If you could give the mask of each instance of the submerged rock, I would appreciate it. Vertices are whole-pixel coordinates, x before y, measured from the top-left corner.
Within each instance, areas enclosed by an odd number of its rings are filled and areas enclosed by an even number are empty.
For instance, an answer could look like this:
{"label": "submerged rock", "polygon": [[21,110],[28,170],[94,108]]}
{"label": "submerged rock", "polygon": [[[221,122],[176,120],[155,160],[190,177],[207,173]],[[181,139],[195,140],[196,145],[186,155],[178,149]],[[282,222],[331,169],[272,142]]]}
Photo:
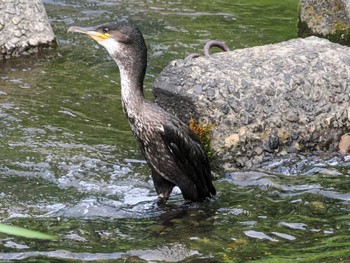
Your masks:
{"label": "submerged rock", "polygon": [[165,68],[154,84],[154,93],[156,101],[163,107],[178,116],[186,123],[193,116],[214,125],[212,136],[212,146],[221,161],[232,164],[237,167],[255,167],[273,154],[302,153],[319,150],[332,152],[337,151],[340,138],[348,129],[350,121],[349,111],[350,105],[350,48],[315,37],[310,37],[305,39],[295,39],[281,43],[238,50],[232,52],[218,53],[209,57],[173,61]]}

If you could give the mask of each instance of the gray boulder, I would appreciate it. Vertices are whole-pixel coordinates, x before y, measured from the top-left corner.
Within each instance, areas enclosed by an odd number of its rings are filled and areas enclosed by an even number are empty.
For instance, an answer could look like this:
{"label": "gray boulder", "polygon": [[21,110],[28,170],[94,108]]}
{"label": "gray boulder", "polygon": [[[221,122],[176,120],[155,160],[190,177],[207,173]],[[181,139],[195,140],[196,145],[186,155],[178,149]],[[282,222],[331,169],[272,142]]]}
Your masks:
{"label": "gray boulder", "polygon": [[337,151],[340,137],[349,130],[350,118],[350,48],[315,37],[311,37],[304,39],[295,39],[280,43],[214,54],[209,57],[200,57],[195,59],[177,60],[170,63],[156,80],[154,86],[154,94],[156,102],[169,111],[180,117],[183,121],[188,122],[191,116],[216,126],[212,133],[212,146],[220,160],[238,167],[254,168],[271,154],[305,153],[318,150],[327,151]]}
{"label": "gray boulder", "polygon": [[16,1],[12,0],[0,0],[0,10],[1,14],[0,19],[0,51],[3,58],[8,58],[12,56],[17,56],[37,51],[39,46],[49,46],[55,43],[54,34],[48,20],[46,12],[41,0],[37,1],[23,0]]}

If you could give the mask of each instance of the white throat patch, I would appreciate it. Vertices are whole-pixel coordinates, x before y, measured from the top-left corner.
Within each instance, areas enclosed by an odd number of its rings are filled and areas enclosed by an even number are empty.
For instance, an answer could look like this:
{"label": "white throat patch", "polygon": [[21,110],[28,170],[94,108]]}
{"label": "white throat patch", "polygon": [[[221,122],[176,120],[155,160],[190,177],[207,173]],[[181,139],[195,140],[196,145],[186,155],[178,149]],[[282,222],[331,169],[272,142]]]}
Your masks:
{"label": "white throat patch", "polygon": [[114,54],[120,50],[120,44],[118,42],[111,38],[110,38],[103,40],[98,43],[105,47],[109,54],[113,56]]}

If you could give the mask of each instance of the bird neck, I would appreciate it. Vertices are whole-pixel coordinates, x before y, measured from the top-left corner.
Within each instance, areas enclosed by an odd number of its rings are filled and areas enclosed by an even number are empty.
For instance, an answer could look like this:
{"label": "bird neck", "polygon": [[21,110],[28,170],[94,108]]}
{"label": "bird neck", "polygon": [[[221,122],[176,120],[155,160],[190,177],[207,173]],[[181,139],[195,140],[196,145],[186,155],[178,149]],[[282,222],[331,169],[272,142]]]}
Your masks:
{"label": "bird neck", "polygon": [[121,94],[124,107],[126,112],[136,112],[141,107],[144,100],[143,87],[144,74],[143,71],[137,70],[137,67],[127,67],[119,66],[121,82]]}
{"label": "bird neck", "polygon": [[145,100],[143,92],[143,83],[146,71],[147,65],[147,51],[146,46],[138,52],[133,49],[129,49],[121,45],[118,52],[111,50],[110,53],[114,55],[112,56],[119,68],[121,83],[121,93],[124,111],[130,117],[131,115],[135,116],[142,113],[142,108],[144,100]]}

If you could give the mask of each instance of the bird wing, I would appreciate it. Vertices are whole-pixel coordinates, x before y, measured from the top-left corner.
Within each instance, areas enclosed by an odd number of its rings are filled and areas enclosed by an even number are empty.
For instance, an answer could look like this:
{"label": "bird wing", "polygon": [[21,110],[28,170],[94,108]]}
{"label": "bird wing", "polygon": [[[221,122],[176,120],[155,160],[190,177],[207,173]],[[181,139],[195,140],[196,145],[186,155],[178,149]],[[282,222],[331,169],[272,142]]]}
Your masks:
{"label": "bird wing", "polygon": [[215,189],[212,184],[211,170],[207,156],[201,143],[198,138],[190,128],[179,120],[172,117],[170,121],[169,119],[163,126],[164,130],[161,135],[164,142],[174,158],[177,165],[183,174],[187,176],[196,186],[201,197],[206,197],[215,194]]}

